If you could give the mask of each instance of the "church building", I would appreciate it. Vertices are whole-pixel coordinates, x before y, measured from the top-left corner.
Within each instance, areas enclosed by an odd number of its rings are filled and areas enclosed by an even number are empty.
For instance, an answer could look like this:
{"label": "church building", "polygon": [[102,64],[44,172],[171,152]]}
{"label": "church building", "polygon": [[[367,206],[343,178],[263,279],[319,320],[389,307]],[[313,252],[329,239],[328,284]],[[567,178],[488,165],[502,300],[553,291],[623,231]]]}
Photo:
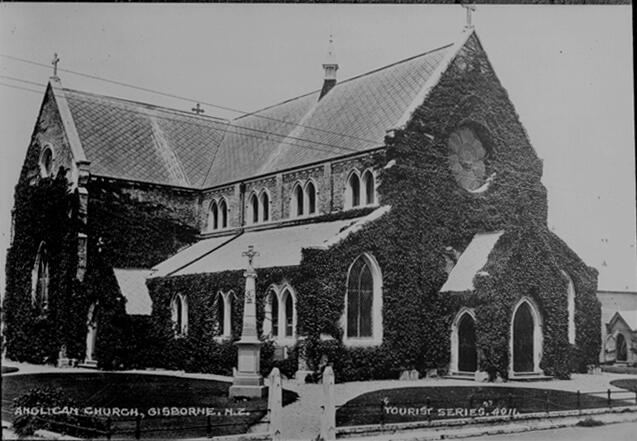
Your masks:
{"label": "church building", "polygon": [[299,370],[310,378],[331,363],[338,381],[397,377],[406,369],[470,378],[482,371],[491,378],[525,379],[549,376],[564,378],[597,362],[600,351],[600,305],[596,297],[598,271],[589,267],[547,227],[547,192],[541,181],[543,166],[474,29],[468,26],[456,42],[342,81],[337,79],[338,66],[331,52],[324,65],[325,82],[315,91],[230,120],[204,116],[196,107],[192,113],[64,88],[55,74],[49,82],[15,193],[14,230],[7,262],[7,292],[4,304],[8,358],[41,363],[58,361],[62,345],[68,358],[107,369],[159,367],[199,372],[232,373],[242,325],[246,260],[241,254],[250,247],[255,249],[257,329],[263,343],[261,369],[277,366],[289,377]]}

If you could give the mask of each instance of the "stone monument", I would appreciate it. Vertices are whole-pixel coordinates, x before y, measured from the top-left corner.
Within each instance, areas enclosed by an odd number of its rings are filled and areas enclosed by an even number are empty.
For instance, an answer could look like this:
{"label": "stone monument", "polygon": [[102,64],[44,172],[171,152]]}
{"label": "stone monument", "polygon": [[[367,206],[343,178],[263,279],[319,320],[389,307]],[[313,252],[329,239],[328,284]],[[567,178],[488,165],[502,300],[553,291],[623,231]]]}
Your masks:
{"label": "stone monument", "polygon": [[248,264],[244,276],[246,280],[244,299],[243,322],[241,339],[235,343],[238,347],[238,365],[233,378],[233,383],[229,390],[229,397],[263,398],[266,390],[260,371],[260,348],[262,344],[257,335],[256,310],[256,280],[257,274],[252,265],[254,257],[259,254],[250,245],[248,251],[241,254],[248,258]]}

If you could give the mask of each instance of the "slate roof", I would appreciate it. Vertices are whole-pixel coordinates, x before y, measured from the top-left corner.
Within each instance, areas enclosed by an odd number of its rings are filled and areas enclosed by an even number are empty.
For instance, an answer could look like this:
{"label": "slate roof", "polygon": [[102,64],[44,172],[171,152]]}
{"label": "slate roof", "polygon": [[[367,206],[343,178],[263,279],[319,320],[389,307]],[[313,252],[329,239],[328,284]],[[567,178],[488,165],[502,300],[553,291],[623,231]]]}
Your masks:
{"label": "slate roof", "polygon": [[200,187],[203,183],[214,154],[223,137],[227,122],[219,119],[200,116],[141,103],[65,89],[66,98],[86,156],[91,163],[91,173],[100,176],[185,187]]}
{"label": "slate roof", "polygon": [[229,121],[183,112],[131,101],[64,89],[69,108],[93,175],[192,188],[208,188],[239,180],[384,146],[385,133],[402,119],[421,95],[429,79],[440,73],[440,67],[451,52],[452,45],[448,45],[338,83],[319,101],[319,90]]}
{"label": "slate roof", "polygon": [[121,294],[125,297],[127,301],[125,306],[127,315],[151,315],[152,311],[152,301],[145,282],[150,271],[146,269],[119,269],[115,268],[114,273],[120,289]]}
{"label": "slate roof", "polygon": [[474,286],[473,281],[476,274],[487,264],[489,255],[500,237],[504,231],[496,231],[498,232],[480,233],[476,234],[470,243],[461,255],[449,275],[447,280],[440,290],[442,292],[459,292],[474,291]]}
{"label": "slate roof", "polygon": [[300,265],[303,249],[317,247],[324,248],[344,239],[350,232],[357,231],[365,224],[374,220],[389,210],[388,205],[377,209],[365,216],[351,219],[314,223],[251,231],[235,235],[205,239],[200,241],[153,268],[150,277],[164,277],[203,273],[214,273],[229,270],[245,270],[246,260],[242,254],[251,244],[259,254],[255,259],[255,268],[265,268]]}

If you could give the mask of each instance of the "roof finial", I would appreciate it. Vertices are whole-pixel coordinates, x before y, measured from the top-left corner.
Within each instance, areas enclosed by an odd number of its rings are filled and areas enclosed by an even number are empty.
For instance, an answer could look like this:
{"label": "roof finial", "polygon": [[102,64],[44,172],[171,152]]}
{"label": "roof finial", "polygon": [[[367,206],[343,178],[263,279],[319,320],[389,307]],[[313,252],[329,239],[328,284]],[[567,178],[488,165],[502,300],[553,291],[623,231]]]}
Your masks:
{"label": "roof finial", "polygon": [[53,66],[53,77],[56,78],[57,78],[57,74],[58,64],[60,60],[57,53],[54,53],[54,55],[53,59],[51,63]]}
{"label": "roof finial", "polygon": [[201,114],[202,114],[206,111],[202,108],[201,109],[200,103],[196,103],[196,106],[193,108],[191,110],[198,115]]}
{"label": "roof finial", "polygon": [[468,29],[473,29],[472,20],[472,12],[476,12],[476,6],[473,4],[464,4],[464,3],[460,6],[466,9],[466,22],[465,29],[470,30]]}

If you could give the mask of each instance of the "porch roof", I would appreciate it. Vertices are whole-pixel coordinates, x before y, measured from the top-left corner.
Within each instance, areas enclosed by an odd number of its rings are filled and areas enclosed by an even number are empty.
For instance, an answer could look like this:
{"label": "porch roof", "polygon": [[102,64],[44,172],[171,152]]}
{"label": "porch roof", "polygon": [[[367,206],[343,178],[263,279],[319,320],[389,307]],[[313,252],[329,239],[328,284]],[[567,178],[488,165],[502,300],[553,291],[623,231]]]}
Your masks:
{"label": "porch roof", "polygon": [[202,240],[155,267],[150,277],[164,277],[206,273],[214,273],[231,270],[244,270],[248,261],[241,254],[251,246],[260,254],[254,260],[256,268],[265,268],[300,265],[303,248],[327,248],[339,242],[352,232],[358,231],[363,225],[376,219],[389,210],[389,206],[383,206],[362,217],[324,222],[319,222],[249,231],[239,234]]}
{"label": "porch roof", "polygon": [[119,269],[115,268],[114,273],[118,283],[121,293],[126,299],[126,313],[130,315],[151,315],[152,311],[152,302],[145,282],[150,271],[147,269]]}
{"label": "porch roof", "polygon": [[449,275],[440,292],[465,292],[474,290],[474,276],[487,264],[489,255],[500,237],[505,231],[495,231],[497,232],[479,233],[474,236],[470,243],[461,255]]}

